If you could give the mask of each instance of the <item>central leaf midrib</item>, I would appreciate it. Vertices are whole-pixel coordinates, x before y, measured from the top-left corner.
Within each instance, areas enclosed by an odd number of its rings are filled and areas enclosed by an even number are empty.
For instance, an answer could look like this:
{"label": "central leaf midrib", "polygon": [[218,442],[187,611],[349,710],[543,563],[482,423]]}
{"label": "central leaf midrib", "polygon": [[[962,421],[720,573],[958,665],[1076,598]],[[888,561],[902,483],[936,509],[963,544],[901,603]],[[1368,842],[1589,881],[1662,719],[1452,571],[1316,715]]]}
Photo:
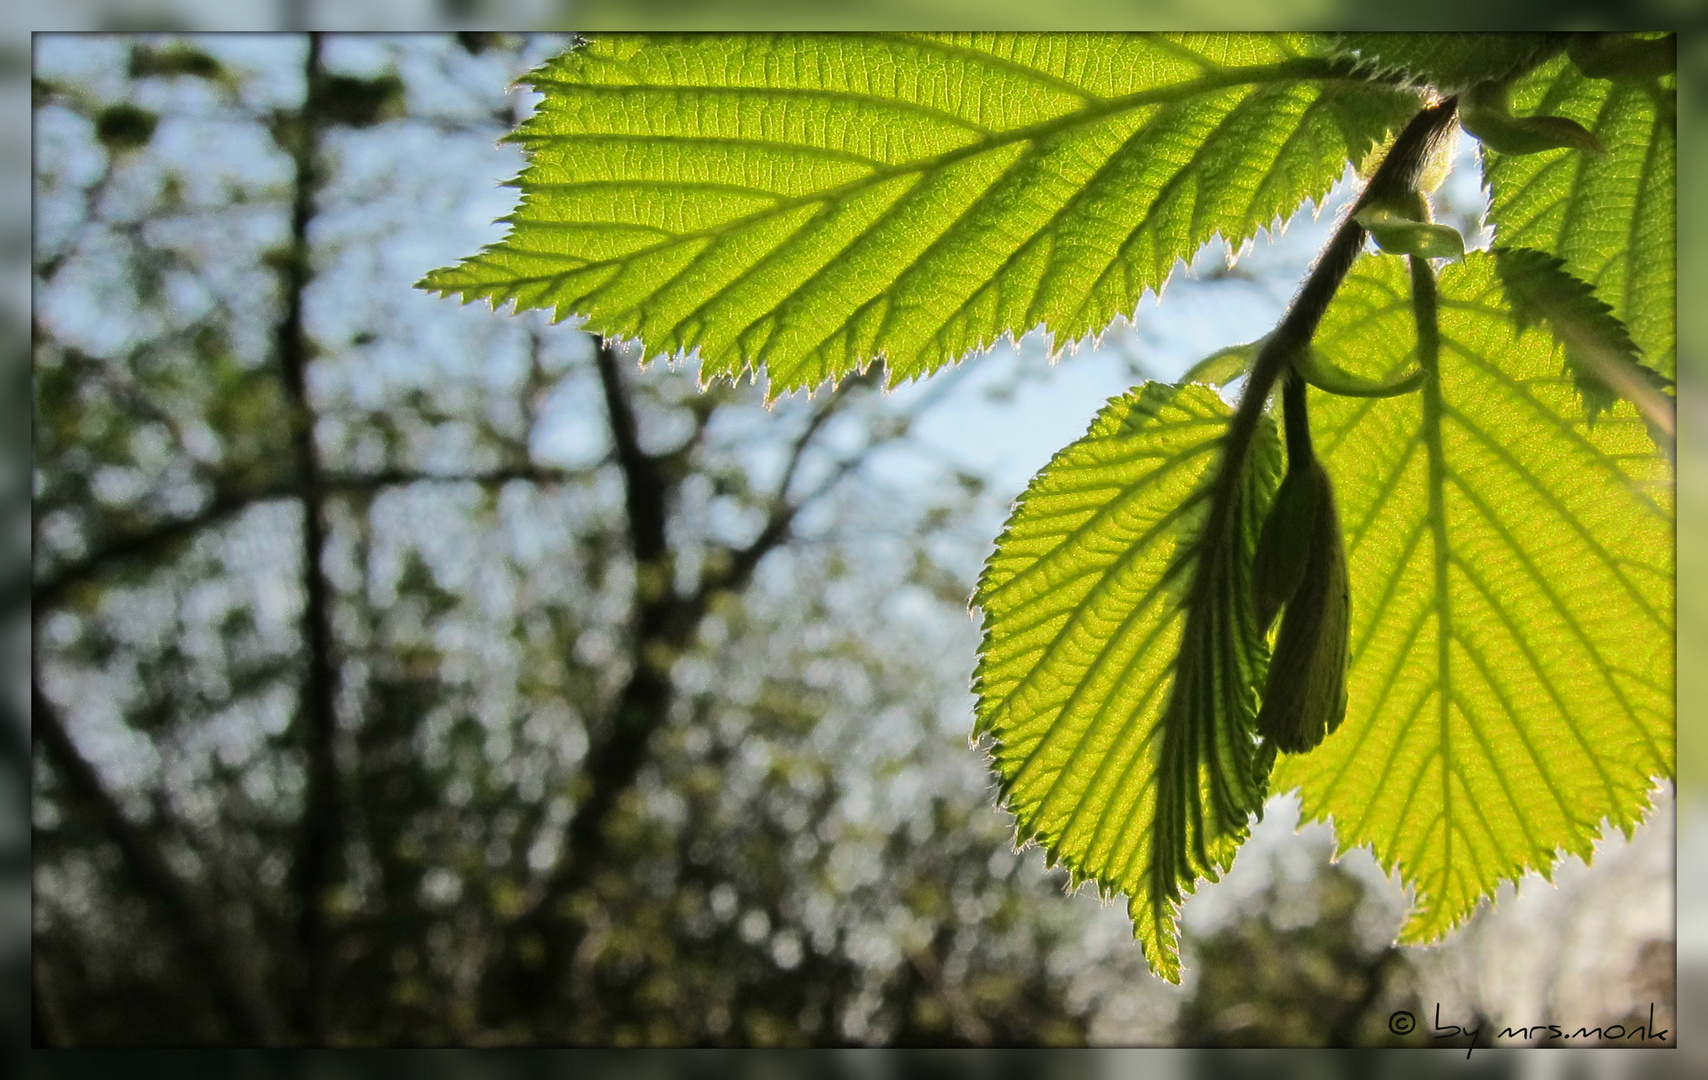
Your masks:
{"label": "central leaf midrib", "polygon": [[[874,168],[869,174],[811,194],[784,198],[770,207],[703,229],[673,235],[673,239],[606,259],[590,261],[572,271],[513,279],[517,283],[559,280],[571,274],[626,262],[691,240],[719,237],[775,215],[818,202],[837,202],[856,192],[905,175],[930,173],[980,154],[1018,142],[1034,142],[1146,106],[1173,103],[1243,85],[1258,85],[1292,79],[1316,81],[1324,85],[1343,76],[1338,64],[1323,58],[1301,57],[1258,67],[1212,73],[1174,86],[1139,91],[1035,123],[1014,128],[928,158]],[[820,92],[885,104],[892,100],[843,92]],[[674,91],[686,88],[642,86],[604,89]],[[796,148],[796,143],[778,142],[778,149]],[[518,227],[530,224],[525,218],[517,221]],[[710,90],[719,88],[699,87],[691,89]],[[587,88],[567,83],[578,90]]]}

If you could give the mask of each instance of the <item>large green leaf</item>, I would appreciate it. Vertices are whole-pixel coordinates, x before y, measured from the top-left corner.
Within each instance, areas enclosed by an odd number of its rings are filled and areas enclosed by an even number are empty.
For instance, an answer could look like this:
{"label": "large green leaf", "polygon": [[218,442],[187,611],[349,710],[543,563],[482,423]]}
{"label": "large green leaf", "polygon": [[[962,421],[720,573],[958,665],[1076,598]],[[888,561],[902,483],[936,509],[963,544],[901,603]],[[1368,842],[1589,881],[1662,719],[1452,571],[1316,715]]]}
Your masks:
{"label": "large green leaf", "polygon": [[1676,79],[1672,75],[1646,83],[1587,78],[1563,55],[1517,81],[1511,94],[1515,115],[1561,115],[1585,125],[1608,151],[1604,157],[1565,149],[1525,155],[1487,154],[1486,170],[1497,242],[1506,246],[1536,248],[1563,258],[1570,274],[1589,283],[1628,328],[1646,363],[1670,379],[1676,371],[1675,302]]}
{"label": "large green leaf", "polygon": [[[1417,394],[1369,400],[1311,392],[1317,446],[1339,492],[1352,581],[1350,703],[1344,725],[1311,754],[1281,759],[1274,772],[1275,790],[1299,787],[1307,817],[1333,819],[1342,849],[1366,844],[1415,891],[1416,906],[1401,939],[1433,941],[1464,919],[1500,883],[1533,870],[1548,874],[1563,851],[1588,859],[1604,822],[1627,831],[1643,817],[1656,781],[1674,772],[1672,477],[1629,402],[1617,402],[1590,426],[1555,341],[1542,326],[1519,332],[1490,255],[1475,252],[1441,276],[1439,377]],[[1369,378],[1397,376],[1420,362],[1405,263],[1395,256],[1372,256],[1359,263],[1325,317],[1315,343],[1336,365]]]}
{"label": "large green leaf", "polygon": [[699,352],[705,379],[767,369],[773,392],[812,386],[882,359],[895,383],[1043,325],[1063,344],[1103,330],[1216,233],[1238,242],[1318,196],[1418,104],[1416,93],[1344,77],[1355,63],[1321,56],[1327,40],[1298,35],[859,34],[601,36],[540,68],[528,81],[545,95],[536,113],[513,137],[528,150],[520,203],[504,241],[421,284],[444,293],[586,317],[590,331],[642,340],[649,357]]}
{"label": "large green leaf", "polygon": [[[1154,971],[1178,982],[1177,907],[1199,878],[1215,880],[1230,863],[1262,803],[1270,760],[1255,741],[1253,721],[1266,652],[1252,599],[1251,568],[1261,516],[1279,480],[1279,439],[1265,417],[1243,462],[1228,473],[1239,492],[1231,528],[1205,529],[1208,488],[1218,471],[1229,410],[1212,389],[1149,384],[1108,404],[1085,437],[1059,453],[1024,493],[986,569],[974,601],[983,609],[985,636],[976,677],[979,734],[993,734],[995,766],[1021,842],[1036,840],[1079,881],[1093,879],[1105,895],[1126,892],[1136,931]],[[1189,595],[1198,560],[1209,560],[1198,597]]]}

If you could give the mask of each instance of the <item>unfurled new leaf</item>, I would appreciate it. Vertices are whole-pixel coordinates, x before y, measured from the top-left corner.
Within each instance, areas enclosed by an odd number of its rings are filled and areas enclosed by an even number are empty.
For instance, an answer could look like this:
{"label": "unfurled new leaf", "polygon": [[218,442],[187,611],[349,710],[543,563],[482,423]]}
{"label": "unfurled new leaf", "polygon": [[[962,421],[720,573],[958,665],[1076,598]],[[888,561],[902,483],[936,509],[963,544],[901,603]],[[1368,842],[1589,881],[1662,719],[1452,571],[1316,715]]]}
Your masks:
{"label": "unfurled new leaf", "polygon": [[1641,411],[1652,407],[1670,411],[1672,403],[1661,395],[1668,383],[1650,368],[1640,365],[1638,352],[1623,324],[1613,315],[1610,306],[1595,296],[1590,286],[1566,273],[1562,259],[1529,249],[1496,248],[1496,267],[1520,330],[1533,323],[1544,322],[1564,347],[1565,368],[1582,396],[1587,418],[1592,422],[1620,396],[1632,401]]}
{"label": "unfurled new leaf", "polygon": [[444,293],[585,317],[587,330],[642,341],[648,358],[698,352],[706,379],[766,370],[773,392],[813,386],[883,360],[891,383],[914,377],[1042,325],[1062,344],[1102,332],[1217,233],[1236,244],[1315,197],[1416,107],[1416,93],[1348,78],[1353,62],[1322,57],[1327,41],[1304,35],[854,34],[601,36],[544,66],[528,80],[544,95],[535,115],[513,136],[529,153],[508,237],[459,266],[430,273],[422,286]]}
{"label": "unfurled new leaf", "polygon": [[1676,76],[1670,75],[1646,82],[1617,82],[1587,77],[1564,55],[1518,80],[1511,89],[1514,112],[1560,115],[1584,125],[1607,151],[1601,158],[1565,149],[1530,155],[1488,154],[1485,171],[1491,192],[1490,218],[1498,245],[1538,249],[1563,258],[1567,272],[1590,285],[1627,327],[1646,364],[1668,379],[1675,378],[1675,289]]}
{"label": "unfurled new leaf", "polygon": [[[1317,451],[1334,480],[1346,539],[1352,600],[1348,711],[1343,726],[1308,755],[1283,757],[1274,771],[1274,790],[1299,787],[1308,818],[1332,818],[1342,850],[1366,844],[1415,891],[1416,905],[1401,940],[1431,942],[1459,923],[1504,880],[1550,870],[1564,852],[1588,859],[1605,823],[1627,831],[1643,818],[1656,783],[1673,772],[1673,526],[1670,472],[1629,403],[1615,403],[1592,427],[1561,364],[1561,348],[1543,325],[1519,334],[1492,254],[1473,253],[1442,271],[1439,286],[1439,367],[1422,393],[1373,400],[1310,394]],[[1337,366],[1376,381],[1417,366],[1417,336],[1404,261],[1373,255],[1356,267],[1325,316],[1315,343]]]}
{"label": "unfurled new leaf", "polygon": [[1244,462],[1232,465],[1234,520],[1207,528],[1208,485],[1218,473],[1229,409],[1208,387],[1150,384],[1107,405],[1085,437],[1059,453],[1024,493],[982,576],[975,601],[982,610],[985,635],[976,679],[979,733],[994,736],[994,763],[1022,842],[1036,840],[1079,881],[1094,880],[1103,894],[1126,893],[1137,936],[1154,971],[1179,981],[1177,913],[1181,900],[1201,878],[1214,880],[1228,867],[1263,801],[1269,758],[1255,742],[1253,723],[1265,649],[1252,599],[1251,566],[1260,520],[1278,481],[1280,448],[1272,424],[1263,419]]}

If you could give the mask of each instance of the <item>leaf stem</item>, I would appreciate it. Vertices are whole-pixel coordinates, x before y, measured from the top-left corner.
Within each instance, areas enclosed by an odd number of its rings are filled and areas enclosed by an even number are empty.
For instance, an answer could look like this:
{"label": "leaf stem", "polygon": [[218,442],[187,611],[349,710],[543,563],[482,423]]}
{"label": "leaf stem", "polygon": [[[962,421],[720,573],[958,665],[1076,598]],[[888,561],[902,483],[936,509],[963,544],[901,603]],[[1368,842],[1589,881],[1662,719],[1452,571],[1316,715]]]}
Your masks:
{"label": "leaf stem", "polygon": [[1262,344],[1226,437],[1224,463],[1215,483],[1204,536],[1210,541],[1225,534],[1236,516],[1245,459],[1277,378],[1292,365],[1293,358],[1306,350],[1324,313],[1364,245],[1367,233],[1356,217],[1365,206],[1412,190],[1434,147],[1449,130],[1455,114],[1456,98],[1450,97],[1420,111],[1402,131],[1362,193],[1348,212],[1275,331]]}
{"label": "leaf stem", "polygon": [[1313,454],[1307,407],[1306,381],[1295,366],[1288,370],[1283,380],[1283,402],[1288,471],[1301,468],[1312,458]]}

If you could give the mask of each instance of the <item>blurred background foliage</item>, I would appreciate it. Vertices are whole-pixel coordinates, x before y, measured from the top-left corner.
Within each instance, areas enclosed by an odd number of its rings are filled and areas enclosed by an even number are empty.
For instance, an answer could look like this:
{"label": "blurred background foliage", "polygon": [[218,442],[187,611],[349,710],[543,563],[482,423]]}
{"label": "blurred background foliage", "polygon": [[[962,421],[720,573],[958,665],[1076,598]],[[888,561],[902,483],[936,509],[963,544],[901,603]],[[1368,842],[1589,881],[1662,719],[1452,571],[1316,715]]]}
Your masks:
{"label": "blurred background foliage", "polygon": [[[39,38],[30,92],[35,135],[34,412],[32,1033],[36,1045],[1080,1045],[1386,1045],[1390,1011],[1421,1006],[1465,958],[1390,947],[1399,899],[1374,865],[1332,862],[1326,831],[1242,860],[1219,917],[1188,919],[1188,985],[1175,992],[1150,979],[1119,909],[1064,894],[1035,851],[1015,853],[979,755],[967,751],[971,583],[1011,497],[919,436],[942,411],[1025,393],[1050,373],[1035,350],[994,380],[952,372],[892,396],[865,380],[766,409],[755,386],[698,388],[692,371],[637,365],[567,326],[455,307],[411,291],[414,278],[479,243],[512,198],[490,181],[520,161],[492,145],[529,102],[506,84],[566,42],[556,37],[464,32],[430,36]],[[1285,813],[1264,834],[1289,840]],[[1233,272],[1201,287],[1243,287]]]}
{"label": "blurred background foliage", "polygon": [[429,39],[64,40],[44,49],[33,86],[40,147],[35,344],[35,1037],[39,1043],[532,1044],[1081,1043],[1091,1001],[1070,1001],[1057,947],[1070,932],[1049,878],[1014,855],[964,740],[965,595],[979,549],[961,524],[983,483],[914,463],[899,493],[872,465],[906,457],[912,421],[943,395],[887,400],[866,379],[767,411],[753,386],[699,392],[691,372],[648,369],[568,328],[452,311],[411,292],[406,272],[437,216],[461,217],[491,143],[513,120],[506,83],[562,41],[470,34]]}

